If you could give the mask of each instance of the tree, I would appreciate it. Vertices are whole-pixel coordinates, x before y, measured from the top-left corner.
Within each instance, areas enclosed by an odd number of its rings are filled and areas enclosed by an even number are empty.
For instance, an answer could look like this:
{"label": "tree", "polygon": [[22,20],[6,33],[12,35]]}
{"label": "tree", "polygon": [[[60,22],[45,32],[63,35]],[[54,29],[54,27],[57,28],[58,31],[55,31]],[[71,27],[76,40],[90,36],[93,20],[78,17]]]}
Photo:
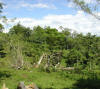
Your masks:
{"label": "tree", "polygon": [[85,58],[81,52],[75,49],[71,49],[67,55],[66,58],[66,62],[67,66],[74,66],[76,63],[78,68],[78,64],[81,63],[82,64],[85,59]]}
{"label": "tree", "polygon": [[29,40],[29,35],[30,37],[31,32],[30,28],[27,28],[18,23],[18,24],[14,26],[10,29],[9,33],[13,35],[14,34],[22,37],[20,38],[24,40]]}
{"label": "tree", "polygon": [[4,27],[1,23],[0,26],[0,31],[1,33],[3,28],[4,30]]}
{"label": "tree", "polygon": [[[0,2],[0,17],[1,19],[1,15],[3,7],[3,3]],[[1,33],[3,28],[4,28],[2,24],[0,22],[0,31]]]}
{"label": "tree", "polygon": [[4,4],[0,2],[0,14],[2,12],[3,6]]}
{"label": "tree", "polygon": [[9,38],[9,42],[7,42],[8,51],[6,52],[8,52],[8,56],[9,60],[8,60],[10,64],[11,67],[18,69],[22,68],[24,64],[23,56],[22,49],[22,43],[21,45],[22,41],[20,41],[18,36],[14,34],[15,35],[10,35]]}
{"label": "tree", "polygon": [[[95,18],[100,20],[100,16],[96,13],[98,13],[98,9],[100,8],[100,0],[67,0],[75,4],[75,6],[87,13],[95,17]],[[87,2],[86,3],[86,1],[87,1]]]}
{"label": "tree", "polygon": [[5,39],[5,34],[4,33],[0,33],[0,58],[4,58],[6,56],[5,49],[5,42],[6,44]]}

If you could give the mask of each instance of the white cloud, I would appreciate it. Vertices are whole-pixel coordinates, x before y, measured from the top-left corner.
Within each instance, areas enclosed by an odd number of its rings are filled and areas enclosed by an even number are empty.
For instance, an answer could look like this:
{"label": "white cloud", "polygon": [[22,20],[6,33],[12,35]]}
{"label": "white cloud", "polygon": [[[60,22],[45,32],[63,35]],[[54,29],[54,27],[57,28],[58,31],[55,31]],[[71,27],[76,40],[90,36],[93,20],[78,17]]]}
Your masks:
{"label": "white cloud", "polygon": [[22,7],[26,7],[30,8],[28,7],[33,8],[48,8],[50,7],[46,4],[39,3],[37,4],[31,4],[25,3],[20,6]]}
{"label": "white cloud", "polygon": [[21,2],[17,5],[17,8],[21,8],[22,7],[31,9],[36,8],[46,8],[53,9],[57,9],[56,6],[52,4],[52,5],[47,4],[43,3],[33,3],[35,4],[31,3]]}
{"label": "white cloud", "polygon": [[70,2],[66,5],[71,8],[75,7],[74,3]]}
{"label": "white cloud", "polygon": [[7,12],[2,12],[3,17],[4,16],[10,14]]}
{"label": "white cloud", "polygon": [[85,3],[89,4],[92,3],[90,4],[96,3],[96,0],[83,0]]}
{"label": "white cloud", "polygon": [[0,0],[0,2],[2,2],[4,1]]}
{"label": "white cloud", "polygon": [[14,22],[17,23],[20,21],[21,24],[27,27],[29,27],[33,28],[35,26],[39,25],[43,27],[46,26],[50,26],[58,29],[60,26],[67,27],[65,28],[70,28],[76,30],[77,32],[81,32],[85,34],[86,33],[90,32],[94,34],[99,34],[100,36],[100,21],[89,15],[85,15],[82,11],[78,11],[76,15],[49,15],[45,16],[41,19],[29,18],[19,18]]}

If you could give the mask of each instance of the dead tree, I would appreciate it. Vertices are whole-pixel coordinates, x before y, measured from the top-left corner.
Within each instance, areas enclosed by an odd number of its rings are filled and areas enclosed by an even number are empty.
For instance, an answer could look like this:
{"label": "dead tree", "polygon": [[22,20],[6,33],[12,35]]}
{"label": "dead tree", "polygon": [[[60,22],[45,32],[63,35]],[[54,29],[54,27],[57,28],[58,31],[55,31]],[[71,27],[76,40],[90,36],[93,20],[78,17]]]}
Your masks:
{"label": "dead tree", "polygon": [[46,54],[48,53],[43,53],[36,65],[35,67],[38,68],[41,64],[42,62],[42,64],[44,68],[44,69],[50,67],[58,67],[60,65],[61,57],[62,53],[60,52],[52,52],[54,53]]}
{"label": "dead tree", "polygon": [[20,45],[19,46],[19,42],[18,42],[15,44],[13,44],[12,40],[9,45],[10,45],[9,50],[10,58],[10,62],[9,62],[11,66],[12,67],[17,69],[21,69],[22,68],[24,63],[23,58],[22,49]]}
{"label": "dead tree", "polygon": [[43,53],[38,62],[36,66],[34,67],[38,68],[40,65],[42,61],[46,56],[46,55],[47,54]]}

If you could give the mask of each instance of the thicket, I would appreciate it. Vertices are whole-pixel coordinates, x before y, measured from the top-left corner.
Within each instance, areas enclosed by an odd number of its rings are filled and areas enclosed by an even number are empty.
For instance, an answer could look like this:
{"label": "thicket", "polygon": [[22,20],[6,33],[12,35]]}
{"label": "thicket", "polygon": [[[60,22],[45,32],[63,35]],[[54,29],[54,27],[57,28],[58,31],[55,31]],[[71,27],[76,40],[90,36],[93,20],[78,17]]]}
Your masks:
{"label": "thicket", "polygon": [[1,30],[0,35],[0,66],[13,67],[11,68],[22,69],[27,69],[36,67],[40,67],[46,69],[51,69],[49,68],[56,69],[68,67],[71,67],[79,69],[83,69],[94,70],[100,68],[100,37],[95,35],[90,34],[92,33],[88,33],[85,35],[81,34],[83,33],[78,33],[67,28],[63,28],[63,30],[61,31],[56,30],[58,29],[47,27],[43,28],[39,26],[32,28],[34,29],[27,28],[19,24],[18,24],[9,29],[9,33],[3,33]]}

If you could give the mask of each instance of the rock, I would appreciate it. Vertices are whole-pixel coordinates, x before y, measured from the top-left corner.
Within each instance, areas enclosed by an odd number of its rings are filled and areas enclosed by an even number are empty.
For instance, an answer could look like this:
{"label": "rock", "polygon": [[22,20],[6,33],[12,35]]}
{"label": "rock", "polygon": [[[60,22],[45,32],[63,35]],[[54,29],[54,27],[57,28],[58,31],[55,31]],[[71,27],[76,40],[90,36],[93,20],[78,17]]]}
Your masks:
{"label": "rock", "polygon": [[20,82],[17,87],[17,89],[26,89],[24,82]]}
{"label": "rock", "polygon": [[31,84],[26,86],[26,89],[40,89],[36,86],[37,85],[33,83]]}
{"label": "rock", "polygon": [[9,88],[6,88],[6,86],[4,82],[2,88],[3,89],[7,89]]}

